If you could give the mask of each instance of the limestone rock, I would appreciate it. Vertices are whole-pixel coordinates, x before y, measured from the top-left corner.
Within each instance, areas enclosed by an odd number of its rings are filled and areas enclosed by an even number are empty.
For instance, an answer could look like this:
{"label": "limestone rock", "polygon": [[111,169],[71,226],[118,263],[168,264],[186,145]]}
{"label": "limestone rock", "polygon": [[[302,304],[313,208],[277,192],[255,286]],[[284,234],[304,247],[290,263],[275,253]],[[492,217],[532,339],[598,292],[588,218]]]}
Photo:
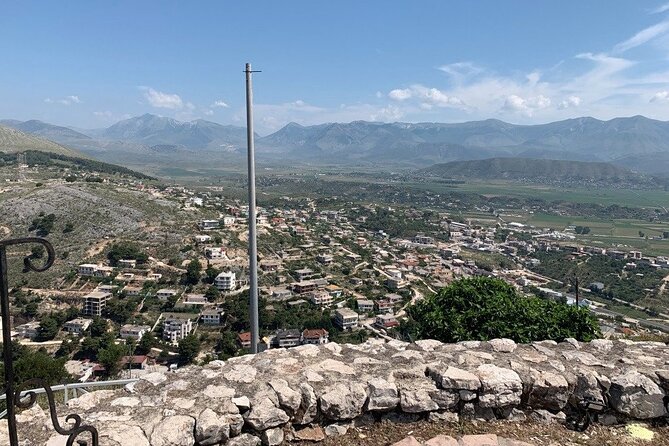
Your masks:
{"label": "limestone rock", "polygon": [[302,394],[290,388],[285,380],[281,379],[274,379],[268,383],[276,393],[280,406],[289,413],[295,413],[300,407],[302,399]]}
{"label": "limestone rock", "polygon": [[246,433],[240,435],[229,440],[226,444],[226,446],[261,446],[261,439],[256,436]]}
{"label": "limestone rock", "polygon": [[397,407],[399,403],[398,391],[396,385],[380,378],[375,378],[368,381],[368,393],[369,397],[367,405],[367,409],[372,411],[383,410],[391,410]]}
{"label": "limestone rock", "polygon": [[195,420],[190,416],[176,415],[164,418],[154,429],[151,435],[150,444],[153,446],[193,446],[195,442],[193,432],[195,424]]}
{"label": "limestone rock", "polygon": [[244,412],[250,409],[251,406],[249,398],[246,396],[239,396],[241,397],[232,398],[232,403],[235,404],[240,412]]}
{"label": "limestone rock", "polygon": [[561,410],[566,406],[569,398],[569,388],[567,380],[561,375],[550,372],[540,372],[532,374],[533,381],[529,396],[528,404],[534,408],[540,409]]}
{"label": "limestone rock", "polygon": [[516,350],[517,346],[516,342],[511,339],[505,338],[499,338],[497,339],[493,339],[488,342],[491,346],[495,352],[510,353]]}
{"label": "limestone rock", "polygon": [[348,432],[348,427],[343,425],[337,424],[329,424],[331,425],[326,426],[324,430],[326,435],[329,436],[339,436],[344,435]]}
{"label": "limestone rock", "polygon": [[455,367],[449,366],[444,370],[443,367],[437,366],[429,366],[427,370],[429,374],[439,387],[444,389],[478,391],[481,385],[479,377],[472,373]]}
{"label": "limestone rock", "polygon": [[318,414],[318,399],[311,385],[304,382],[300,384],[301,400],[299,408],[294,417],[294,422],[297,424],[308,424],[315,420]]}
{"label": "limestone rock", "polygon": [[477,367],[477,372],[482,385],[482,392],[479,398],[479,403],[482,408],[494,408],[520,404],[522,391],[522,382],[519,376],[515,371],[490,364],[485,364]]}
{"label": "limestone rock", "polygon": [[660,417],[666,414],[663,402],[664,393],[650,378],[638,372],[634,371],[621,375],[613,376],[611,380],[610,397],[610,402],[614,409],[621,413],[640,419],[647,419]]}
{"label": "limestone rock", "polygon": [[256,431],[262,431],[287,423],[290,419],[286,412],[276,407],[269,397],[263,397],[253,404],[251,409],[245,418],[246,423]]}
{"label": "limestone rock", "polygon": [[366,390],[364,386],[356,382],[349,383],[338,383],[333,386],[325,393],[320,398],[320,406],[323,413],[326,417],[332,420],[345,420],[354,418],[362,413],[362,410],[367,398]]}
{"label": "limestone rock", "polygon": [[434,401],[432,399],[428,390],[426,389],[406,390],[402,389],[400,393],[400,406],[404,412],[413,413],[417,413],[433,411],[439,409],[439,405]]}
{"label": "limestone rock", "polygon": [[206,408],[199,415],[196,420],[195,431],[195,439],[201,446],[215,445],[227,440],[230,435],[230,426],[226,421],[210,408]]}
{"label": "limestone rock", "polygon": [[271,428],[273,429],[268,429],[262,432],[260,436],[261,440],[263,446],[277,446],[282,444],[284,439],[284,434],[283,429],[279,428]]}

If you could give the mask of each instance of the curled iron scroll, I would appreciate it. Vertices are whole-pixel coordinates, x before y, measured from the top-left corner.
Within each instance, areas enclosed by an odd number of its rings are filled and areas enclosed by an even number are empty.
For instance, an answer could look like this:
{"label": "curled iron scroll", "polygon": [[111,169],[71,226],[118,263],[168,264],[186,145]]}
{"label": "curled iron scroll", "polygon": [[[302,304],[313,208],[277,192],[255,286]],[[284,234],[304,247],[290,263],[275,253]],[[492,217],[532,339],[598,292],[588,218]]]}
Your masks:
{"label": "curled iron scroll", "polygon": [[47,252],[47,258],[42,266],[37,266],[33,264],[31,255],[24,258],[24,271],[44,272],[52,266],[55,259],[55,252],[53,246],[45,239],[38,237],[27,237],[23,238],[0,240],[0,247],[5,248],[9,246],[27,244],[38,244],[44,246]]}

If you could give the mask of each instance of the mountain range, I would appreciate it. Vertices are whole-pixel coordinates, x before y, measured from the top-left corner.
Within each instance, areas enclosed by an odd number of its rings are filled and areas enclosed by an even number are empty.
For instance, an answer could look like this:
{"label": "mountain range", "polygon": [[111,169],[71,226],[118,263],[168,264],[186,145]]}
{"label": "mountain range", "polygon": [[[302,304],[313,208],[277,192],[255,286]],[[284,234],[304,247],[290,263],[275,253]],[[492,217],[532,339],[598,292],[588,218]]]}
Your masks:
{"label": "mountain range", "polygon": [[[291,123],[274,133],[256,139],[259,163],[326,164],[408,167],[420,168],[443,162],[508,157],[606,162],[650,173],[661,173],[669,170],[669,123],[640,116],[605,121],[584,117],[537,125],[516,125],[493,119],[460,123],[386,123],[359,121],[348,123],[332,123],[308,126]],[[219,124],[204,120],[184,122],[169,118],[147,114],[121,121],[105,129],[77,130],[36,121],[4,120],[0,124],[74,148],[99,159],[116,162],[121,159],[134,165],[149,163],[159,165],[185,161],[193,165],[212,167],[243,161],[246,145],[246,131],[244,127]]]}

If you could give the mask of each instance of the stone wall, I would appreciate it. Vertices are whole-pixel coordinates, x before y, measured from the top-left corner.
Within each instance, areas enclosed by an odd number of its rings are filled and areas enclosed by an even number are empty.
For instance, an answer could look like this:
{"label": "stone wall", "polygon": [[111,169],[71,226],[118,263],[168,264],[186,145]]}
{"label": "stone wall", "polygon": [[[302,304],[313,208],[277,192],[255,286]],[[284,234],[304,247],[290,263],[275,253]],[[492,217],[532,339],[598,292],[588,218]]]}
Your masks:
{"label": "stone wall", "polygon": [[[669,390],[669,347],[662,343],[600,340],[585,344],[572,340],[558,344],[549,340],[521,346],[507,339],[449,344],[426,340],[412,344],[374,339],[360,345],[303,346],[290,349],[281,349],[210,363],[202,367],[188,367],[164,374],[152,373],[124,390],[92,392],[69,402],[67,407],[59,407],[59,414],[75,412],[99,429],[101,445],[249,445],[262,444],[277,445],[290,438],[315,438],[343,433],[349,424],[373,419],[452,418],[456,417],[521,419],[527,415],[541,419],[562,419],[584,398],[589,397],[608,406],[607,422],[664,417],[666,413],[663,398]],[[64,444],[63,438],[54,434],[48,418],[37,408],[20,415],[21,438],[32,438],[27,444]]]}

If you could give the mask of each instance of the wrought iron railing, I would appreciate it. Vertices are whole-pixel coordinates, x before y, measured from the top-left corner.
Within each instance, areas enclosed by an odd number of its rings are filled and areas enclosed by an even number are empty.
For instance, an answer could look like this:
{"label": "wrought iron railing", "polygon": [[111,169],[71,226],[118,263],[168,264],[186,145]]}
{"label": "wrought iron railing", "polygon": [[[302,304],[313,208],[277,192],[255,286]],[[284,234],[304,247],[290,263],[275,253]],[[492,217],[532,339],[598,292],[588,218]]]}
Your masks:
{"label": "wrought iron railing", "polygon": [[[37,393],[33,391],[22,391],[22,389],[37,387],[43,388],[48,400],[50,416],[55,429],[59,434],[67,436],[66,446],[72,446],[79,435],[85,432],[89,432],[92,442],[92,446],[98,446],[98,431],[92,426],[84,425],[80,416],[75,414],[66,415],[68,426],[64,427],[59,424],[53,392],[48,384],[40,379],[32,379],[16,386],[14,373],[11,340],[11,319],[9,299],[7,247],[16,245],[35,244],[42,245],[47,250],[47,258],[43,265],[37,266],[32,263],[33,258],[29,256],[24,257],[24,271],[44,272],[51,267],[55,259],[55,253],[52,245],[46,239],[35,237],[1,240],[0,243],[0,308],[2,319],[2,330],[5,390],[7,409],[8,430],[10,446],[19,446],[16,418],[16,410],[29,408],[37,403]],[[78,440],[78,445],[88,445],[86,441]]]}

